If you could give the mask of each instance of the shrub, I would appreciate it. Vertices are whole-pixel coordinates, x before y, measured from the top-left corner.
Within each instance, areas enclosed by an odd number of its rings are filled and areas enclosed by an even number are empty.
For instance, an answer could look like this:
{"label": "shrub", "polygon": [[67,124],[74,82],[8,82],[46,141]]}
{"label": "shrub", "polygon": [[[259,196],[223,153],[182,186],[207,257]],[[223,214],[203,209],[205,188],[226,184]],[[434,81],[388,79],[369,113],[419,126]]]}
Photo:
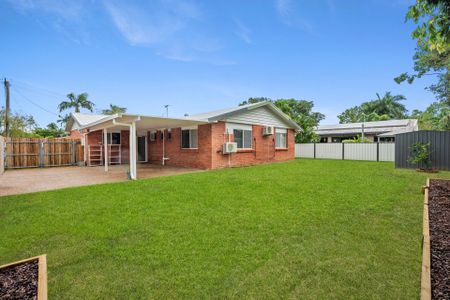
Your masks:
{"label": "shrub", "polygon": [[431,169],[431,162],[429,149],[430,143],[415,142],[410,148],[411,150],[411,155],[408,160],[410,163],[417,164],[418,167],[423,166],[427,169]]}

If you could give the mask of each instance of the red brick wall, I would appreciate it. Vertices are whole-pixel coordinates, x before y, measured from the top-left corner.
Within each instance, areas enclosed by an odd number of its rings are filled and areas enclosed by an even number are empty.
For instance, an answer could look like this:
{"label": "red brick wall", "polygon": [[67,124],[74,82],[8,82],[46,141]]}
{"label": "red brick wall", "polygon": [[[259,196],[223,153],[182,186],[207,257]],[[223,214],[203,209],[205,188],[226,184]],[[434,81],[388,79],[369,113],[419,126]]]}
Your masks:
{"label": "red brick wall", "polygon": [[[288,130],[287,139],[287,149],[275,149],[275,135],[263,136],[262,134],[263,126],[257,125],[252,126],[253,135],[252,148],[251,150],[240,150],[236,153],[227,155],[223,155],[222,152],[223,143],[228,141],[228,137],[225,133],[225,123],[220,122],[216,124],[212,124],[213,128],[213,139],[214,143],[213,150],[212,168],[218,168],[259,164],[264,163],[278,161],[282,161],[294,159],[295,155],[294,151],[295,145],[295,137],[294,130]],[[234,141],[233,134],[230,134],[230,141]]]}
{"label": "red brick wall", "polygon": [[[265,136],[262,135],[263,126],[253,125],[253,150],[241,150],[237,153],[229,155],[223,155],[222,150],[223,144],[229,139],[225,131],[225,122],[217,122],[219,123],[207,124],[198,126],[198,149],[181,149],[181,128],[174,128],[171,132],[171,139],[168,139],[168,132],[165,133],[165,156],[170,159],[166,160],[167,165],[205,169],[210,169],[258,164],[277,161],[282,161],[294,159],[294,152],[295,138],[293,130],[288,130],[287,143],[287,149],[275,149],[275,135]],[[150,141],[149,133],[147,133],[148,141],[148,161],[154,163],[161,164],[163,153],[163,142],[161,138],[162,132],[158,130],[156,141]],[[129,131],[121,131],[122,163],[129,163]],[[102,140],[102,131],[96,131],[88,134],[88,144],[101,144]],[[233,141],[234,137],[230,133],[230,140]]]}
{"label": "red brick wall", "polygon": [[[181,128],[175,128],[171,130],[171,139],[168,139],[168,131],[165,132],[166,139],[165,140],[165,157],[170,159],[166,160],[167,165],[207,169],[211,168],[211,124],[198,125],[198,149],[181,149]],[[161,164],[163,153],[163,142],[161,138],[162,132],[158,130],[156,141],[149,141],[148,148],[148,157],[150,162]]]}
{"label": "red brick wall", "polygon": [[127,130],[123,130],[122,129],[120,139],[121,137],[121,160],[123,164],[128,164],[129,162],[129,131]]}
{"label": "red brick wall", "polygon": [[73,139],[82,139],[83,137],[83,133],[82,133],[78,130],[72,130],[70,133],[69,137]]}

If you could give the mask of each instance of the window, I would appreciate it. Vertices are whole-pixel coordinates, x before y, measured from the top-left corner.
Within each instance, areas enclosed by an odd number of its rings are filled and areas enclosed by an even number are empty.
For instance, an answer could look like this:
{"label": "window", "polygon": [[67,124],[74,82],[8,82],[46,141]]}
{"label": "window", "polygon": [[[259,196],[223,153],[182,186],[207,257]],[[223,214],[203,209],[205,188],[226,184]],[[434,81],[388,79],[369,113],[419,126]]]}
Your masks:
{"label": "window", "polygon": [[167,134],[167,139],[169,142],[172,138],[172,130],[170,129],[168,129]]}
{"label": "window", "polygon": [[157,132],[155,131],[151,131],[150,134],[150,141],[155,141],[156,139]]}
{"label": "window", "polygon": [[[113,144],[117,145],[121,144],[121,134],[118,132],[112,132],[108,133],[107,134],[107,138],[108,144]],[[103,136],[102,134],[102,138],[103,140]]]}
{"label": "window", "polygon": [[251,149],[252,147],[252,130],[234,129],[233,132],[234,138],[234,142],[238,143],[237,144],[237,148],[240,149]]}
{"label": "window", "polygon": [[181,147],[185,149],[194,149],[198,148],[198,130],[196,129],[186,129],[181,131]]}
{"label": "window", "polygon": [[287,131],[286,129],[282,129],[278,128],[276,129],[275,146],[277,148],[287,148]]}

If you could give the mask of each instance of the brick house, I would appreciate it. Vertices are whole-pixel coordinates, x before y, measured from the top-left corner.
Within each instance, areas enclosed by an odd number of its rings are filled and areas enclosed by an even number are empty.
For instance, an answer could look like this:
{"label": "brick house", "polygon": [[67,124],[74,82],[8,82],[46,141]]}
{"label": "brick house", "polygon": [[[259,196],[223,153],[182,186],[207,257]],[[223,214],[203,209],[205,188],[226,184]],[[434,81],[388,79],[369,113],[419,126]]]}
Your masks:
{"label": "brick house", "polygon": [[[133,179],[136,175],[136,163],[151,163],[203,169],[212,169],[256,164],[294,159],[295,133],[300,127],[269,101],[253,104],[191,116],[184,118],[169,118],[126,114],[106,116],[72,113],[66,128],[70,132],[72,137],[80,137],[85,147],[85,161],[88,166],[104,165],[106,170],[109,164],[130,164],[130,174]],[[107,147],[103,146],[107,139]]]}

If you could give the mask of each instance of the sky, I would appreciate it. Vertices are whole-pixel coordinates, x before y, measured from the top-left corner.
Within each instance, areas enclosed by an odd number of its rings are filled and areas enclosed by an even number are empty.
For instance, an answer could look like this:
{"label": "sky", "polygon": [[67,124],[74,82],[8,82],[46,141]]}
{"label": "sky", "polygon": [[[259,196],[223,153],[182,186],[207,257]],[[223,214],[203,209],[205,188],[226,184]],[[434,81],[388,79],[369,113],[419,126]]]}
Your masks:
{"label": "sky", "polygon": [[[250,97],[291,98],[314,101],[314,110],[324,113],[327,117],[320,124],[338,124],[337,115],[347,108],[375,98],[377,93],[383,94],[387,91],[406,96],[405,104],[409,110],[423,109],[435,99],[425,88],[434,78],[421,79],[412,85],[395,83],[393,78],[406,71],[412,71],[415,41],[410,38],[415,25],[405,21],[405,13],[414,0],[206,0],[151,0],[145,1],[123,0],[0,0],[0,77],[11,81],[11,110],[33,115],[41,127],[55,121],[58,114],[57,106],[69,92],[79,93],[86,92],[98,111],[113,104],[125,107],[132,113],[161,116],[165,113],[164,105],[169,104],[169,115],[175,117],[235,106]],[[4,92],[0,96],[0,106],[4,105]]]}

